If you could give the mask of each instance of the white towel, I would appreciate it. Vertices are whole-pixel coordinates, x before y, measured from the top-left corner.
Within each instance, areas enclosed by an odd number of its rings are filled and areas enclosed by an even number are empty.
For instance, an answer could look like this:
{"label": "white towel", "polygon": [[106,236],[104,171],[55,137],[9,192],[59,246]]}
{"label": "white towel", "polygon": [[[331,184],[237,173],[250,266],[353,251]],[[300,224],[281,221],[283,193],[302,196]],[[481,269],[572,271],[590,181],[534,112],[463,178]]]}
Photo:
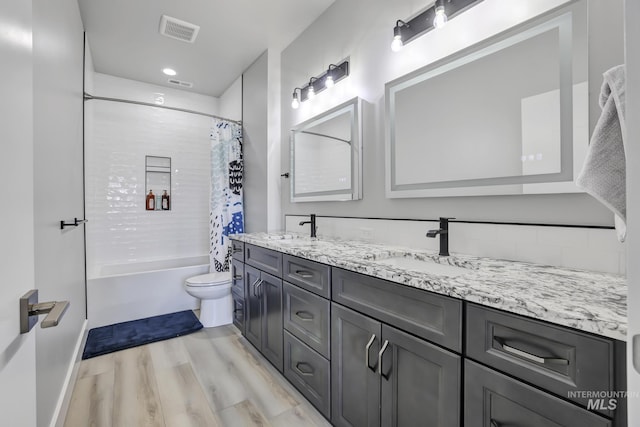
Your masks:
{"label": "white towel", "polygon": [[619,65],[605,72],[599,101],[602,111],[593,133],[583,168],[576,181],[576,185],[587,192],[613,211],[618,238],[622,243],[626,237],[626,180],[625,153],[626,127],[624,119],[625,111],[625,70],[624,65]]}

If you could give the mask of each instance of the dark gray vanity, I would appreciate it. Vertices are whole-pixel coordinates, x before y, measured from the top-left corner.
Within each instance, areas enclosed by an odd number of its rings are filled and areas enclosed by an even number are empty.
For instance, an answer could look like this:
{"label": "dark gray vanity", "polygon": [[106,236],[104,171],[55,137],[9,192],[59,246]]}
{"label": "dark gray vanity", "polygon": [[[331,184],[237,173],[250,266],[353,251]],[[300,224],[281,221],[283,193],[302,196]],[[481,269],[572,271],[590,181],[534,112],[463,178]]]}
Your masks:
{"label": "dark gray vanity", "polygon": [[[260,246],[260,239],[240,235],[233,242],[233,288],[237,325],[249,341],[335,426],[532,426],[626,426],[626,408],[624,399],[586,397],[584,391],[611,392],[625,390],[625,345],[622,341],[577,330],[413,287]],[[281,246],[283,252],[304,252],[291,249],[285,242]],[[331,251],[330,242],[323,242],[322,251]]]}

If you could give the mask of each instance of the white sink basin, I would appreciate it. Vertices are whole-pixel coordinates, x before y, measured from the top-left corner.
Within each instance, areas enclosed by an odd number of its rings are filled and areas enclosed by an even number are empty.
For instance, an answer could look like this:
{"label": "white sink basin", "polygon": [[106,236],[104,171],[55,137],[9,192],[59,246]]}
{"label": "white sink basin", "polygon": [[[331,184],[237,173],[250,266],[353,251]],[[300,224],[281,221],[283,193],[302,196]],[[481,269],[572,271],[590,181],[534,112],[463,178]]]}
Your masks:
{"label": "white sink basin", "polygon": [[378,264],[389,266],[395,268],[437,275],[456,276],[470,272],[472,269],[446,264],[441,264],[428,259],[426,260],[403,256],[399,256],[374,261]]}

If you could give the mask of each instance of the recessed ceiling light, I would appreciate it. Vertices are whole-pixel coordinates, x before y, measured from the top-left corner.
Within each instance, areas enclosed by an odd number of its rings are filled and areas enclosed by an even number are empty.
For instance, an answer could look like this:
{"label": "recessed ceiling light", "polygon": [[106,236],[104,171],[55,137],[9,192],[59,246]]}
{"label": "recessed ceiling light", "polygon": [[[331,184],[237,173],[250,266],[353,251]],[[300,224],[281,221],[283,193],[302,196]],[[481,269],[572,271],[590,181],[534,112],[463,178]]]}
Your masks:
{"label": "recessed ceiling light", "polygon": [[163,71],[163,73],[169,76],[174,76],[178,73],[176,71],[170,68],[165,68],[161,71]]}

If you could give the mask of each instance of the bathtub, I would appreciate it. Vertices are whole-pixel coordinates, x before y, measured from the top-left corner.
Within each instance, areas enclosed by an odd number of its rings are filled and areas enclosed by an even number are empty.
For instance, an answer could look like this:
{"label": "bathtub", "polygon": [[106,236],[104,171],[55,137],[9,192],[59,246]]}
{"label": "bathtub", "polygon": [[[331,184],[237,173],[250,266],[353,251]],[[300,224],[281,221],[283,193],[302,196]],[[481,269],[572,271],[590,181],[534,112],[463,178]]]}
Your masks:
{"label": "bathtub", "polygon": [[90,328],[189,309],[198,308],[198,300],[187,294],[182,287],[186,278],[209,272],[209,256],[196,257],[149,261],[144,262],[97,266],[91,270],[87,282],[87,315]]}

